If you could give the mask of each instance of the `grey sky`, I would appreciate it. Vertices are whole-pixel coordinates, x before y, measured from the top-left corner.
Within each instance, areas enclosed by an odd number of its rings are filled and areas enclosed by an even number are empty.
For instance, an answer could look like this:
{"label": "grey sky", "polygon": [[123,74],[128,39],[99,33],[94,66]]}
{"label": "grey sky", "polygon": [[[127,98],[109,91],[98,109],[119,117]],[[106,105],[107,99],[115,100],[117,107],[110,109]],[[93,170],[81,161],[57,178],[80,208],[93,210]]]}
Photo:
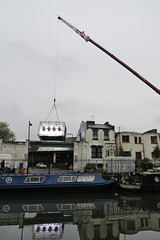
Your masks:
{"label": "grey sky", "polygon": [[[94,119],[98,124],[108,121],[118,129],[120,127],[121,131],[136,131],[143,132],[153,128],[160,130],[160,96],[137,78],[89,42],[87,43],[63,23],[57,21],[57,15],[59,15],[76,27],[82,30],[94,40],[130,66],[158,88],[160,88],[160,75],[159,71],[160,55],[160,34],[159,30],[160,16],[160,0],[76,0],[0,0],[0,100],[0,121],[5,121],[10,124],[11,130],[15,132],[17,139],[27,139],[28,121],[32,121],[31,138],[36,140],[39,122],[45,120],[53,104],[53,99],[56,98],[56,104],[60,120],[66,122],[67,132],[76,135],[81,121],[85,121]],[[57,120],[55,113],[52,120]],[[57,60],[57,72],[55,66]]]}

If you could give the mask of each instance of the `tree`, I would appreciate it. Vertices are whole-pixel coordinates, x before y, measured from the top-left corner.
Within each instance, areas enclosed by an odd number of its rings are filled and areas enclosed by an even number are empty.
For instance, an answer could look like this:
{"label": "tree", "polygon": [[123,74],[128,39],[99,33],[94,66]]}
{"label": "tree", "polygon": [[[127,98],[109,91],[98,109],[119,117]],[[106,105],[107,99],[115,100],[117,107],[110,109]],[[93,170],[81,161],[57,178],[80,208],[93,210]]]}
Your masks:
{"label": "tree", "polygon": [[3,141],[11,140],[15,140],[15,133],[10,130],[9,125],[7,122],[0,122],[0,138],[4,140]]}
{"label": "tree", "polygon": [[138,169],[142,169],[142,171],[147,171],[148,169],[152,169],[153,167],[153,163],[149,160],[151,159],[145,158],[138,161]]}
{"label": "tree", "polygon": [[154,148],[153,154],[154,158],[160,158],[160,147],[158,145],[155,147]]}
{"label": "tree", "polygon": [[131,155],[131,151],[124,151],[122,145],[119,150],[118,156],[130,157]]}
{"label": "tree", "polygon": [[96,172],[97,171],[96,164],[94,163],[87,163],[84,169],[84,172]]}

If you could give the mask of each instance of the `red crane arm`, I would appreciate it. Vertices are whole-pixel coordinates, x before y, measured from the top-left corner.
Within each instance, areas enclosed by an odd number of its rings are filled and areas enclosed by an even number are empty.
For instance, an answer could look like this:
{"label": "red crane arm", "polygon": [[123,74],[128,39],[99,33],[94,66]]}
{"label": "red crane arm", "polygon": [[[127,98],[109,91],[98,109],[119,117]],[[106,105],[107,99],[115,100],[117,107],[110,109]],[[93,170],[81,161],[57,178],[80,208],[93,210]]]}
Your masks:
{"label": "red crane arm", "polygon": [[94,41],[82,31],[79,30],[75,27],[59,16],[58,17],[59,21],[60,20],[68,26],[80,36],[87,42],[89,41],[90,42],[100,49],[101,50],[107,54],[116,61],[132,73],[137,77],[151,88],[160,95],[160,89],[157,88],[142,76],[126,64],[114,55],[98,44]]}

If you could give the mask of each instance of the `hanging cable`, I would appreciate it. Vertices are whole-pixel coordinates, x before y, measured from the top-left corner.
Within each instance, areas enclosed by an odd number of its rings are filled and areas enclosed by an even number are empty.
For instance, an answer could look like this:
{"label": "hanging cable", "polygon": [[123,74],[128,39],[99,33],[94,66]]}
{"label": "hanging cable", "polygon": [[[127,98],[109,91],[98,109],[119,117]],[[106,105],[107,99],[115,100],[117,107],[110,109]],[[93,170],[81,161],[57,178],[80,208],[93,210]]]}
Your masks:
{"label": "hanging cable", "polygon": [[53,105],[48,115],[47,116],[46,120],[44,121],[47,121],[52,111],[53,111],[54,105]]}
{"label": "hanging cable", "polygon": [[[55,98],[54,99],[54,103],[46,119],[46,122],[51,114],[52,112],[53,114],[53,109],[55,109],[56,114],[58,122],[60,122],[59,119],[58,111],[57,110],[55,102],[56,104],[56,89],[57,85],[56,87],[57,83],[57,74],[58,58],[58,43],[59,29],[59,25],[58,23],[57,26],[57,30],[56,45],[56,49],[55,64],[55,75],[54,90],[54,94]],[[59,23],[59,19],[58,22]]]}
{"label": "hanging cable", "polygon": [[56,92],[57,78],[57,74],[58,60],[58,44],[59,30],[59,19],[57,22],[57,29],[56,44],[56,49],[55,64],[55,84],[54,88],[55,86],[54,91],[54,95],[56,99]]}
{"label": "hanging cable", "polygon": [[54,108],[57,116],[58,123],[59,122],[60,122],[58,113],[55,102],[56,102],[56,99],[54,97],[54,104],[51,109],[46,119],[46,121],[47,121],[50,115],[53,111]]}
{"label": "hanging cable", "polygon": [[59,117],[55,103],[56,101],[56,99],[54,99],[54,105],[57,117],[58,121],[59,122],[60,122]]}

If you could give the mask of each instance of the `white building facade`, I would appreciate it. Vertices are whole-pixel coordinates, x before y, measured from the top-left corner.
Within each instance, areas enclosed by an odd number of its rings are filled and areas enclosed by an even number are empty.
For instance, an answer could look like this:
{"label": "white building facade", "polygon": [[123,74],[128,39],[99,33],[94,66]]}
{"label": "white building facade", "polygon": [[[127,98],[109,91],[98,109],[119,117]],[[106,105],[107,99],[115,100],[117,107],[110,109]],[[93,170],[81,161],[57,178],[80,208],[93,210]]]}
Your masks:
{"label": "white building facade", "polygon": [[3,139],[0,139],[0,163],[4,158],[5,162],[5,167],[7,167],[13,169],[15,164],[19,169],[20,165],[26,172],[28,161],[28,141],[11,141],[3,142]]}
{"label": "white building facade", "polygon": [[154,159],[153,152],[155,148],[158,145],[160,148],[160,133],[157,133],[157,129],[153,129],[143,133],[131,132],[121,132],[117,133],[116,142],[118,154],[120,154],[121,149],[123,149],[123,154],[127,156],[131,156],[137,160],[143,159],[146,158],[150,159],[154,163],[156,164],[156,159]]}
{"label": "white building facade", "polygon": [[116,151],[115,134],[114,126],[111,125],[107,122],[103,124],[96,124],[95,121],[88,121],[86,122],[82,121],[80,127],[76,141],[74,144],[74,163],[73,170],[76,171],[83,171],[87,163],[92,163],[101,164],[105,165],[106,160],[108,156],[114,156]]}

